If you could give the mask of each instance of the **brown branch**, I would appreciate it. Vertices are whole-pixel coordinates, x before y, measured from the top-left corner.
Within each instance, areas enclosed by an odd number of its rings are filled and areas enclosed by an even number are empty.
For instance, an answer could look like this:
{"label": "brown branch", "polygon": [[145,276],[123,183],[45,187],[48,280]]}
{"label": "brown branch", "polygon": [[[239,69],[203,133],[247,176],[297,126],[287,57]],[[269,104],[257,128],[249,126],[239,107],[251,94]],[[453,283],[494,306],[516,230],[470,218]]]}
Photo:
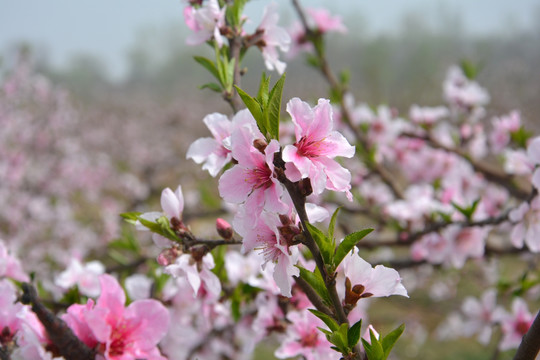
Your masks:
{"label": "brown branch", "polygon": [[20,301],[24,304],[30,304],[32,310],[37,316],[40,321],[45,328],[48,336],[51,341],[56,347],[59,353],[67,360],[93,360],[95,356],[94,352],[83,343],[72,331],[63,320],[57,317],[41,303],[34,287],[28,283],[22,283],[23,294]]}
{"label": "brown branch", "polygon": [[514,357],[514,360],[532,360],[536,359],[536,357],[540,350],[540,313],[539,311],[536,317],[531,326],[523,338]]}
{"label": "brown branch", "polygon": [[315,291],[305,280],[300,277],[295,276],[294,279],[297,285],[299,286],[315,308],[320,311],[333,318],[335,318],[335,314],[325,305],[322,299]]}

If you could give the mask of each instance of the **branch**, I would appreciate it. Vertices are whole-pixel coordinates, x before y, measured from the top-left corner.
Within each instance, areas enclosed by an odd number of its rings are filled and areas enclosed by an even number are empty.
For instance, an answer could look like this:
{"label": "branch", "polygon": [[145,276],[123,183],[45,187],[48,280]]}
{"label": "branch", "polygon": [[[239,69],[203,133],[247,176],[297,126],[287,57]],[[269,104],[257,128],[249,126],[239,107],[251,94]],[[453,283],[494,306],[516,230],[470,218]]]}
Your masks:
{"label": "branch", "polygon": [[57,317],[41,303],[34,287],[28,283],[22,283],[23,294],[20,301],[24,304],[30,304],[33,312],[35,313],[46,330],[49,338],[56,347],[59,353],[67,360],[93,360],[95,356],[94,352],[85,345],[72,331],[63,320]]}
{"label": "branch", "polygon": [[514,357],[514,360],[534,360],[539,352],[540,350],[540,313],[539,311],[536,317],[531,326],[523,338]]}

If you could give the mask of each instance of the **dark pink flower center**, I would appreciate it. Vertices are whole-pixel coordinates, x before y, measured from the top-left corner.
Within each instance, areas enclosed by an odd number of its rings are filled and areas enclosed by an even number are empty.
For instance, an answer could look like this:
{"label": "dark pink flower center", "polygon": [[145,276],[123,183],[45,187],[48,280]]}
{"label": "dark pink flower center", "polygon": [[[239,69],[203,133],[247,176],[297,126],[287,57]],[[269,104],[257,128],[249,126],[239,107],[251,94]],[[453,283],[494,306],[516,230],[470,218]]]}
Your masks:
{"label": "dark pink flower center", "polygon": [[268,166],[268,165],[264,164],[264,166],[255,168],[254,169],[250,169],[246,171],[246,176],[245,181],[253,185],[253,189],[263,188],[266,189],[270,187],[273,184],[272,179],[272,172]]}
{"label": "dark pink flower center", "polygon": [[303,335],[300,341],[301,345],[304,347],[316,347],[318,342],[318,334],[316,329],[311,329],[311,331]]}
{"label": "dark pink flower center", "polygon": [[303,136],[298,142],[294,144],[297,148],[297,153],[302,156],[310,158],[317,157],[321,155],[324,146],[323,139],[315,141],[311,141],[307,140],[306,136]]}
{"label": "dark pink flower center", "polygon": [[122,323],[112,330],[111,338],[111,342],[109,348],[109,356],[116,356],[123,355],[125,350],[128,345],[126,342],[129,337],[131,330],[126,323],[122,322]]}
{"label": "dark pink flower center", "polygon": [[516,332],[520,334],[521,335],[525,335],[529,329],[531,324],[527,321],[521,320],[517,322],[516,322],[514,326]]}

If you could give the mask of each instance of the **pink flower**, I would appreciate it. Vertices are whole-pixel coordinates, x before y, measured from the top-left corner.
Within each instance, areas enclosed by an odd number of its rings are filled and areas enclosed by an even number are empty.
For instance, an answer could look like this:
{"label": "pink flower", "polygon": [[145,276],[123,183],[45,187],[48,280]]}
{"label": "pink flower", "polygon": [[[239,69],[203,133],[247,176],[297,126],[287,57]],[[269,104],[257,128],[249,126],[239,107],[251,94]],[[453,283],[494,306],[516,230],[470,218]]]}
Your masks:
{"label": "pink flower", "polygon": [[[208,170],[211,176],[215,177],[224,166],[231,161],[232,157],[231,151],[225,145],[224,141],[230,137],[232,130],[233,122],[227,119],[225,115],[217,113],[213,113],[206,116],[203,121],[206,125],[212,134],[213,138],[208,137],[199,139],[191,144],[187,152],[186,158],[190,158],[199,164],[203,163],[203,170]],[[237,113],[236,117],[246,110]]]}
{"label": "pink flower", "polygon": [[348,198],[352,201],[350,190],[351,173],[333,159],[337,156],[352,157],[355,151],[354,147],[350,145],[343,135],[333,130],[333,113],[329,100],[319,99],[318,104],[313,109],[306,103],[297,98],[292,98],[287,105],[287,110],[291,116],[295,126],[296,143],[285,147],[283,151],[283,159],[286,163],[286,175],[292,181],[297,181],[303,178],[310,178],[314,194],[320,194],[325,188],[331,190],[345,192]]}
{"label": "pink flower", "polygon": [[533,315],[529,311],[527,305],[523,299],[519,298],[515,298],[512,304],[512,314],[507,313],[501,309],[495,314],[495,318],[501,322],[503,338],[498,347],[503,351],[514,348],[517,348],[521,342],[523,337],[529,329],[534,319]]}
{"label": "pink flower", "polygon": [[163,211],[169,220],[175,219],[180,220],[182,219],[182,213],[184,205],[184,200],[181,186],[179,185],[174,193],[170,188],[163,189],[160,200]]}
{"label": "pink flower", "polygon": [[91,348],[95,347],[99,354],[108,360],[125,360],[137,358],[144,358],[150,360],[166,360],[159,352],[157,345],[166,334],[169,326],[169,315],[167,309],[159,302],[155,300],[137,300],[125,308],[125,293],[115,278],[107,274],[100,275],[101,293],[96,304],[90,299],[86,305],[80,305],[76,304],[69,307],[63,318],[77,336]]}
{"label": "pink flower", "polygon": [[490,289],[483,294],[480,301],[472,297],[468,297],[465,299],[461,308],[465,318],[462,328],[463,334],[465,336],[470,336],[473,334],[478,333],[478,341],[486,346],[489,343],[491,336],[494,323],[495,322],[494,315],[496,308],[496,290]]}
{"label": "pink flower", "polygon": [[281,199],[283,188],[274,175],[274,154],[280,150],[280,145],[276,140],[272,140],[262,151],[253,146],[255,140],[264,138],[258,130],[254,133],[253,127],[243,126],[235,130],[231,136],[233,158],[238,161],[237,165],[228,170],[221,176],[218,188],[221,196],[225,201],[239,204],[243,202],[252,225],[255,226],[257,218],[264,208],[269,211],[280,213],[285,213],[289,208]]}
{"label": "pink flower", "polygon": [[238,226],[237,230],[243,238],[243,247],[244,251],[250,251],[254,249],[260,250],[264,258],[264,263],[271,262],[275,264],[273,275],[275,281],[280,289],[283,296],[291,297],[291,293],[293,276],[299,276],[299,270],[295,265],[298,259],[299,254],[297,248],[291,246],[285,237],[281,235],[279,228],[284,226],[277,215],[263,212],[255,228],[249,224],[242,226]]}
{"label": "pink flower", "polygon": [[322,33],[333,31],[346,34],[347,30],[342,21],[340,15],[332,16],[328,10],[324,8],[306,8],[307,13],[313,22],[316,28]]}
{"label": "pink flower", "polygon": [[466,110],[470,110],[476,107],[480,107],[488,103],[490,99],[489,95],[485,89],[481,87],[477,82],[468,79],[460,68],[455,65],[448,70],[446,78],[443,85],[444,95],[447,102],[453,106]]}
{"label": "pink flower", "polygon": [[105,272],[105,267],[100,261],[93,261],[89,262],[84,265],[77,259],[73,258],[70,263],[67,269],[58,275],[58,276],[55,280],[55,284],[65,290],[67,290],[76,284],[81,294],[91,297],[97,297],[100,292],[99,276]]}
{"label": "pink flower", "polygon": [[201,7],[196,9],[188,5],[184,10],[184,17],[187,25],[194,33],[188,36],[186,42],[189,45],[197,45],[214,38],[220,48],[223,46],[223,39],[219,29],[225,25],[225,7],[220,8],[217,0],[209,0]]}
{"label": "pink flower", "polygon": [[197,297],[201,289],[208,293],[210,293],[215,298],[219,297],[221,290],[221,284],[218,278],[211,270],[215,265],[213,257],[211,253],[207,253],[201,259],[196,259],[190,254],[183,254],[178,257],[174,263],[165,267],[165,272],[175,277],[184,276],[186,277],[193,290],[193,297]]}
{"label": "pink flower", "polygon": [[509,214],[509,218],[512,222],[516,223],[513,228],[511,234],[511,240],[513,245],[518,248],[522,248],[525,243],[530,250],[535,253],[540,252],[540,197],[537,196],[531,201],[530,205],[526,202],[522,203],[518,208],[512,210]]}
{"label": "pink flower", "polygon": [[277,12],[277,3],[271,3],[265,7],[262,21],[257,30],[263,32],[261,43],[264,44],[261,49],[265,64],[268,70],[276,70],[279,74],[283,73],[286,67],[285,63],[279,60],[278,48],[283,52],[287,52],[291,41],[290,36],[284,28],[277,26],[279,15]]}
{"label": "pink flower", "polygon": [[11,278],[18,281],[29,281],[29,276],[23,271],[22,266],[19,260],[14,256],[9,253],[7,248],[2,240],[0,238],[0,277],[6,277]]}
{"label": "pink flower", "polygon": [[540,190],[540,166],[539,168],[540,162],[540,137],[536,137],[528,144],[527,151],[527,155],[530,161],[535,165],[535,169],[532,178],[532,183],[534,187],[538,190]]}
{"label": "pink flower", "polygon": [[307,360],[324,360],[341,359],[341,354],[331,349],[331,345],[318,327],[326,328],[322,321],[307,311],[297,312],[294,311],[287,314],[287,319],[290,321],[285,338],[282,342],[280,347],[275,352],[275,356],[280,359],[295,357],[301,355]]}
{"label": "pink flower", "polygon": [[513,111],[506,116],[502,116],[499,118],[493,118],[491,122],[493,127],[493,130],[490,135],[489,138],[492,151],[496,154],[500,153],[509,143],[511,139],[511,134],[519,130],[521,123],[520,115],[519,111]]}
{"label": "pink flower", "polygon": [[371,297],[387,297],[393,295],[399,295],[408,297],[407,291],[401,282],[402,280],[398,272],[394,269],[379,265],[374,268],[367,262],[358,255],[358,248],[354,247],[348,255],[344,259],[342,263],[343,272],[347,283],[350,283],[350,290],[348,285],[346,285],[345,303],[351,305],[355,305],[360,298]]}
{"label": "pink flower", "polygon": [[429,126],[433,125],[440,120],[449,116],[449,111],[446,107],[442,106],[434,107],[420,107],[417,105],[412,105],[409,112],[409,116],[412,121],[416,124]]}

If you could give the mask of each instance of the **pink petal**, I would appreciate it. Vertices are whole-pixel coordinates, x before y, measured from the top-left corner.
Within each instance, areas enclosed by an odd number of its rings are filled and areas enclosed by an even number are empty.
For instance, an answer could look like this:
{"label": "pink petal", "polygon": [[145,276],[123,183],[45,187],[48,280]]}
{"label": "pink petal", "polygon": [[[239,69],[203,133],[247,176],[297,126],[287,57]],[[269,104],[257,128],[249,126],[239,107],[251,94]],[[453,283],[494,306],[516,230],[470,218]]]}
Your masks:
{"label": "pink petal", "polygon": [[103,274],[99,276],[101,290],[101,294],[97,301],[96,307],[108,309],[113,316],[121,318],[124,310],[125,298],[125,294],[123,290],[116,279],[112,276],[108,274]]}
{"label": "pink petal", "polygon": [[246,175],[246,171],[243,167],[236,165],[224,173],[219,180],[218,188],[220,195],[225,201],[233,203],[240,203],[246,200],[246,199],[252,190],[252,184],[245,181]]}
{"label": "pink petal", "polygon": [[528,144],[527,151],[527,155],[530,160],[533,164],[540,164],[540,137],[536,137]]}
{"label": "pink petal", "polygon": [[163,210],[169,219],[174,218],[172,217],[180,218],[181,209],[179,201],[177,197],[174,193],[170,188],[167,188],[162,191],[161,196],[161,206]]}
{"label": "pink petal", "polygon": [[160,302],[152,299],[137,300],[131,304],[126,308],[125,315],[125,319],[139,324],[131,333],[130,340],[134,342],[134,347],[146,350],[150,350],[156,346],[166,334],[168,330],[170,318],[168,311]]}
{"label": "pink petal", "polygon": [[314,114],[314,118],[308,131],[306,135],[309,139],[313,141],[320,140],[324,139],[331,131],[333,127],[333,112],[332,107],[328,99],[319,99],[317,105],[313,109]]}
{"label": "pink petal", "polygon": [[302,136],[306,135],[308,130],[310,127],[313,120],[314,115],[309,105],[298,98],[292,98],[287,104],[286,108],[288,113],[291,115],[293,123],[296,125],[295,130],[296,140],[299,141]]}

